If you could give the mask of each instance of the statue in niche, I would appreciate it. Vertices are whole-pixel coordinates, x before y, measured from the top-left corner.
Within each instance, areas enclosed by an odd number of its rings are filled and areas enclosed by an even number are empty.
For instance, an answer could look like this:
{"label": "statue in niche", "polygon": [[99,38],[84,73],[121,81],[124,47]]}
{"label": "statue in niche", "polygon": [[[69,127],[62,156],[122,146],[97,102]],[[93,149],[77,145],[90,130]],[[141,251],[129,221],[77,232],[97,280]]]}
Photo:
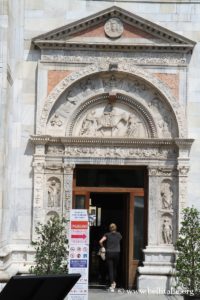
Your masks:
{"label": "statue in niche", "polygon": [[134,115],[130,115],[127,123],[127,130],[126,135],[129,137],[138,137],[139,133],[139,124],[137,123],[140,123],[136,120]]}
{"label": "statue in niche", "polygon": [[167,218],[164,218],[162,226],[162,232],[163,240],[165,244],[172,244],[172,227],[170,219],[166,217]]}
{"label": "statue in niche", "polygon": [[54,179],[52,179],[52,180],[48,182],[48,207],[60,207],[60,183],[58,182]]}
{"label": "statue in niche", "polygon": [[95,112],[93,109],[92,111],[88,113],[83,121],[82,126],[80,131],[80,135],[88,135],[86,136],[91,135],[95,132],[95,126],[96,128],[95,124],[96,124]]}
{"label": "statue in niche", "polygon": [[168,182],[163,182],[161,187],[161,191],[160,195],[161,193],[162,207],[164,209],[172,209],[173,190],[172,189],[171,184]]}

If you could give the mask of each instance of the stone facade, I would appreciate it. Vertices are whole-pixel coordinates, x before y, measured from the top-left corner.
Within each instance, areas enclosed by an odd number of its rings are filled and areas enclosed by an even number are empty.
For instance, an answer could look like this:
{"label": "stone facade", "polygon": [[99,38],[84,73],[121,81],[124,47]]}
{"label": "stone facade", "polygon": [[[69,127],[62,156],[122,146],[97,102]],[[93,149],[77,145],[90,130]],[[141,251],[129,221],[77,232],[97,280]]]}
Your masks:
{"label": "stone facade", "polygon": [[1,110],[0,152],[2,159],[0,165],[0,199],[1,203],[0,212],[1,227],[0,246],[0,278],[4,280],[18,271],[27,271],[35,255],[30,243],[34,236],[34,226],[39,221],[44,221],[52,215],[64,215],[69,218],[69,210],[72,206],[72,188],[73,170],[77,164],[144,166],[148,168],[149,189],[148,194],[148,244],[144,252],[145,257],[144,266],[139,268],[138,288],[152,287],[169,288],[172,283],[169,278],[174,269],[175,252],[174,247],[181,219],[181,209],[192,204],[200,208],[198,199],[199,153],[199,83],[198,70],[199,66],[200,4],[195,1],[190,3],[175,1],[169,5],[155,0],[148,3],[116,1],[118,6],[112,8],[112,3],[101,1],[23,1],[1,1],[1,83]]}

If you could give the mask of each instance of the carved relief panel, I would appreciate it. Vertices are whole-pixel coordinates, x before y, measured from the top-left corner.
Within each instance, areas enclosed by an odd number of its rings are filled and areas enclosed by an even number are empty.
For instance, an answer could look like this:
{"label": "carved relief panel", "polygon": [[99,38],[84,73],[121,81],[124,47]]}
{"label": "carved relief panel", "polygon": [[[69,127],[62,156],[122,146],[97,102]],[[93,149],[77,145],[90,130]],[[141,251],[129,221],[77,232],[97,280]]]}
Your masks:
{"label": "carved relief panel", "polygon": [[144,126],[148,126],[142,121],[142,115],[138,115],[136,111],[130,110],[130,107],[126,105],[120,95],[128,96],[131,99],[133,106],[135,102],[145,108],[147,114],[151,115],[156,125],[156,130],[159,137],[165,138],[178,137],[177,125],[173,114],[170,108],[154,88],[140,79],[115,72],[106,74],[102,75],[97,75],[83,79],[73,85],[61,95],[55,104],[49,116],[47,127],[47,133],[52,135],[63,136],[68,135],[68,130],[66,130],[70,125],[70,121],[73,114],[76,114],[77,110],[91,99],[95,97],[104,99],[106,95],[114,93],[118,101],[113,106],[105,104],[100,107],[94,103],[92,107],[86,112],[84,117],[78,121],[82,124],[78,124],[79,130],[72,133],[78,136],[100,136],[111,137],[119,134],[128,137],[148,137]]}
{"label": "carved relief panel", "polygon": [[178,203],[177,190],[177,178],[175,177],[171,178],[170,177],[162,179],[161,177],[160,190],[160,202],[159,200],[160,206],[159,214],[160,216],[160,243],[163,244],[169,245],[173,245],[174,242],[177,234],[177,207]]}
{"label": "carved relief panel", "polygon": [[135,138],[144,137],[142,138],[148,137],[144,122],[141,117],[135,112],[124,105],[119,104],[121,103],[112,104],[108,103],[104,103],[99,105],[83,114],[77,121],[74,127],[72,135],[74,136],[107,137],[120,137],[118,136]]}

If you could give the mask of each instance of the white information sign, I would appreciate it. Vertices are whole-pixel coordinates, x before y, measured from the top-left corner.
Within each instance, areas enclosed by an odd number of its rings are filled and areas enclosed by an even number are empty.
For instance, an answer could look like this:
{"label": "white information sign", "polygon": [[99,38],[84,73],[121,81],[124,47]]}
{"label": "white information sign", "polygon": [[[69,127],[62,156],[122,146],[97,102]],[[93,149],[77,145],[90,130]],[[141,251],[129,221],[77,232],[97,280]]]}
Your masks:
{"label": "white information sign", "polygon": [[80,273],[81,277],[75,286],[73,287],[68,296],[68,299],[73,300],[88,300],[88,279],[89,257],[89,225],[88,214],[87,210],[83,209],[72,209],[70,212],[70,221],[69,244],[69,273]]}

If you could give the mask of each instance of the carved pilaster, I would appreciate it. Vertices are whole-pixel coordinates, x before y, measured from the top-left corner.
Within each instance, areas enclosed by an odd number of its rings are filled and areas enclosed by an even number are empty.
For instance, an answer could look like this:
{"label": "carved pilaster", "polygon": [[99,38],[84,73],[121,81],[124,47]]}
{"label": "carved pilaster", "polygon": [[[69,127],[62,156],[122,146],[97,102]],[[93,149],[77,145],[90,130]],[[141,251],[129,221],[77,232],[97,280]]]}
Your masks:
{"label": "carved pilaster", "polygon": [[177,197],[176,180],[176,174],[173,166],[169,167],[163,166],[149,166],[148,170],[149,176],[149,213],[148,236],[149,238],[148,242],[148,246],[159,245],[172,246],[175,239],[177,230],[176,217],[176,201]]}
{"label": "carved pilaster", "polygon": [[179,196],[178,214],[178,228],[180,231],[180,225],[182,221],[182,212],[185,207],[186,207],[187,203],[187,192],[188,178],[189,166],[179,164],[177,168],[179,173],[178,178]]}
{"label": "carved pilaster", "polygon": [[66,162],[65,161],[63,165],[64,169],[64,185],[63,183],[64,188],[64,192],[63,199],[64,199],[63,204],[64,205],[63,210],[67,220],[69,220],[69,216],[70,210],[72,207],[72,200],[73,182],[73,174],[75,166],[75,164],[70,164]]}
{"label": "carved pilaster", "polygon": [[44,221],[45,214],[44,213],[43,207],[44,201],[44,174],[45,162],[44,157],[40,157],[40,158],[36,160],[33,162],[34,174],[34,183],[33,202],[33,221],[32,236],[34,240],[35,234],[35,227],[37,226],[38,222],[40,222]]}
{"label": "carved pilaster", "polygon": [[156,246],[158,243],[158,225],[157,227],[158,219],[158,215],[157,204],[159,195],[158,182],[157,171],[157,167],[150,166],[148,167],[149,183],[149,189],[148,198],[149,196],[148,203],[148,246]]}
{"label": "carved pilaster", "polygon": [[178,211],[178,230],[180,230],[180,226],[182,219],[182,212],[185,207],[186,207],[187,203],[187,186],[188,182],[189,162],[189,157],[192,144],[194,140],[192,139],[183,140],[177,139],[176,141],[179,151],[178,163],[177,167],[178,173],[178,186],[179,192]]}

